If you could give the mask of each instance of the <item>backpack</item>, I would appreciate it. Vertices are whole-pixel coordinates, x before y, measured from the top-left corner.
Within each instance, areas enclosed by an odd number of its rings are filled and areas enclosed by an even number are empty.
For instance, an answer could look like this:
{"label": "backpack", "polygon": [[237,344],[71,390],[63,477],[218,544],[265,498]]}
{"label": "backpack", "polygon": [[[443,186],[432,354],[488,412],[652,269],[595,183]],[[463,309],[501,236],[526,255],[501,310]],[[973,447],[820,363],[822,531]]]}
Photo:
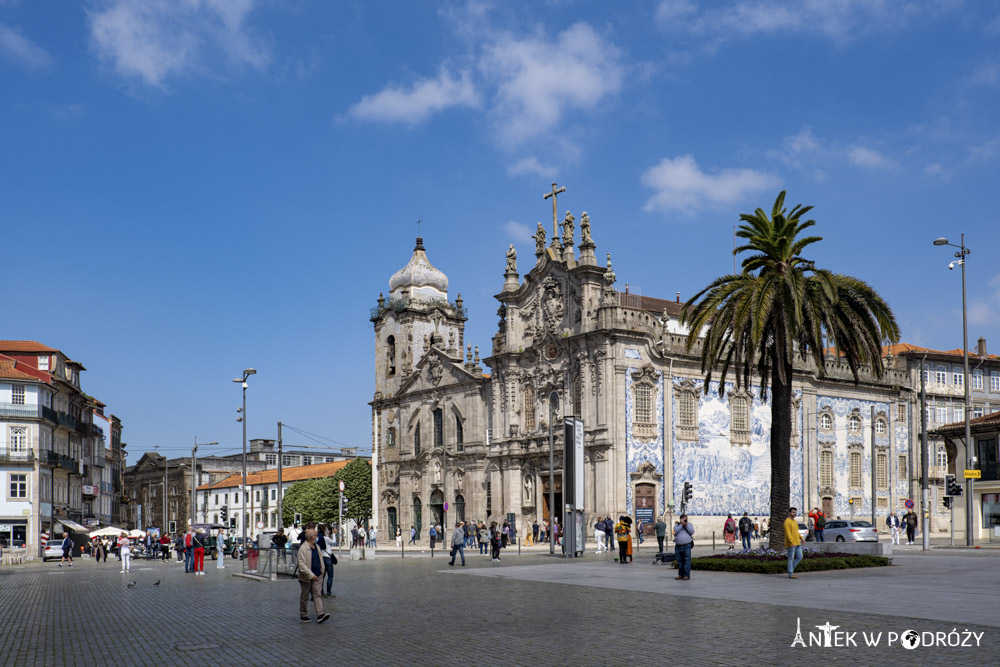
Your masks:
{"label": "backpack", "polygon": [[825,517],[822,515],[817,515],[815,519],[815,530],[823,530],[825,527]]}

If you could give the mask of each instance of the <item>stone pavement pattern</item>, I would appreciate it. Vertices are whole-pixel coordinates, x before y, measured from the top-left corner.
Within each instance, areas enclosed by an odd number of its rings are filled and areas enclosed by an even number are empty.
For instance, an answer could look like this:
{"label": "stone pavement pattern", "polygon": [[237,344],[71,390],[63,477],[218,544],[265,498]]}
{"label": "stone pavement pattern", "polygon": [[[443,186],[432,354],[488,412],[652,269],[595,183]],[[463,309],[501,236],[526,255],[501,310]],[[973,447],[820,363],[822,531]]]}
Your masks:
{"label": "stone pavement pattern", "polygon": [[[261,583],[231,576],[238,566],[230,560],[223,572],[207,562],[206,577],[187,576],[177,564],[137,562],[130,577],[119,574],[117,561],[101,565],[81,560],[73,569],[37,564],[0,570],[0,665],[219,664],[220,655],[236,665],[288,664],[306,645],[329,651],[331,661],[365,665],[526,664],[551,665],[644,664],[683,662],[698,664],[860,664],[983,665],[1000,663],[1000,605],[995,594],[976,600],[962,616],[985,624],[906,618],[936,606],[947,591],[929,589],[920,608],[906,614],[910,598],[901,599],[896,614],[869,613],[871,577],[884,577],[878,596],[885,599],[894,582],[902,589],[912,588],[914,578],[957,585],[977,569],[996,577],[1000,558],[949,557],[954,575],[934,557],[920,557],[881,573],[850,571],[808,574],[793,582],[786,577],[695,572],[691,582],[674,582],[674,570],[641,559],[625,567],[596,556],[572,562],[541,555],[504,555],[502,564],[491,565],[488,558],[468,555],[469,567],[448,568],[446,559],[413,556],[400,559],[381,558],[337,565],[333,599],[323,600],[334,617],[326,625],[302,624],[297,619],[298,585],[293,581]],[[985,633],[980,648],[917,648],[790,648],[799,618],[805,632],[826,621],[854,631],[945,631],[970,629]],[[845,610],[841,593],[828,608],[822,601],[838,588],[853,591],[857,607]]]}

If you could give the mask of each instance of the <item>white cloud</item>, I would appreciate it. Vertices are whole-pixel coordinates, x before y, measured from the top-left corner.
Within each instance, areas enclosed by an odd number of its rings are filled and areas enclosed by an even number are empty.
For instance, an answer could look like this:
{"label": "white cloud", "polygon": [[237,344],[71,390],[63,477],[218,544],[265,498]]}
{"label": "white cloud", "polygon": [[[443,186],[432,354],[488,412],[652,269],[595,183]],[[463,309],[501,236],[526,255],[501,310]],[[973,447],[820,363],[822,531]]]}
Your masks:
{"label": "white cloud", "polygon": [[1000,64],[993,62],[982,64],[973,71],[968,80],[970,84],[980,86],[991,86],[1000,82]]}
{"label": "white cloud", "polygon": [[644,210],[676,210],[689,213],[701,208],[735,204],[753,194],[777,187],[780,182],[775,174],[744,168],[725,168],[709,174],[701,170],[691,155],[685,155],[675,158],[665,158],[642,175],[642,184],[656,191],[644,205]]}
{"label": "white cloud", "polygon": [[928,177],[946,181],[950,179],[950,175],[940,163],[932,163],[925,166],[923,170],[924,175]]}
{"label": "white cloud", "polygon": [[150,87],[161,87],[167,78],[206,67],[206,54],[218,50],[233,64],[261,69],[271,60],[269,50],[247,25],[247,19],[257,0],[105,0],[89,14],[91,38],[99,57],[111,63],[120,76],[130,79],[137,79]]}
{"label": "white cloud", "polygon": [[526,174],[532,174],[547,178],[555,176],[557,169],[553,166],[542,164],[536,157],[532,156],[520,160],[506,169],[509,176],[514,176]]}
{"label": "white cloud", "polygon": [[777,0],[736,0],[725,4],[717,3],[697,4],[688,0],[663,0],[656,10],[656,20],[663,29],[674,31],[685,31],[711,40],[705,45],[710,48],[727,39],[764,33],[797,32],[822,35],[835,41],[845,41],[861,33],[904,25],[915,16],[931,15],[952,9],[958,3],[935,0],[802,0],[795,2],[784,2]]}
{"label": "white cloud", "polygon": [[508,221],[501,226],[509,238],[516,242],[528,242],[533,240],[532,237],[535,232],[535,229],[525,224],[515,221]]}
{"label": "white cloud", "polygon": [[421,79],[407,89],[398,86],[390,85],[374,95],[364,97],[350,109],[350,115],[358,119],[389,122],[401,122],[413,124],[426,120],[431,114],[454,106],[477,107],[480,103],[479,96],[467,73],[463,72],[459,78],[454,77],[443,67],[436,79]]}
{"label": "white cloud", "polygon": [[876,169],[893,169],[898,166],[897,162],[875,150],[864,146],[855,146],[849,150],[847,154],[848,162],[855,166]]}
{"label": "white cloud", "polygon": [[4,55],[30,67],[45,67],[51,63],[51,58],[48,52],[35,44],[18,30],[0,23],[0,55]]}
{"label": "white cloud", "polygon": [[486,47],[480,60],[480,66],[485,75],[497,85],[493,117],[502,140],[514,146],[545,133],[557,125],[569,110],[593,110],[603,101],[621,88],[623,76],[619,50],[586,23],[578,22],[566,29],[553,40],[543,33],[521,39],[506,33]]}
{"label": "white cloud", "polygon": [[996,274],[989,282],[989,292],[981,299],[975,298],[971,299],[968,314],[969,323],[975,326],[984,327],[1000,324],[1000,274]]}

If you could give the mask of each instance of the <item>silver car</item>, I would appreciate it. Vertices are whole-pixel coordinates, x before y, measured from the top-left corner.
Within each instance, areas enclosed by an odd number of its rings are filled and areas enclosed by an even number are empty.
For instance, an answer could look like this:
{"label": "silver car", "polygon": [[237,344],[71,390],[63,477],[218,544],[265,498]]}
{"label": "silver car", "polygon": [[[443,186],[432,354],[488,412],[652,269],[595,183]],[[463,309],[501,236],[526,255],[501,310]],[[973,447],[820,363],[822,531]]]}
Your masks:
{"label": "silver car", "polygon": [[878,532],[868,520],[846,520],[836,519],[827,521],[824,531],[824,541],[849,542],[878,542]]}

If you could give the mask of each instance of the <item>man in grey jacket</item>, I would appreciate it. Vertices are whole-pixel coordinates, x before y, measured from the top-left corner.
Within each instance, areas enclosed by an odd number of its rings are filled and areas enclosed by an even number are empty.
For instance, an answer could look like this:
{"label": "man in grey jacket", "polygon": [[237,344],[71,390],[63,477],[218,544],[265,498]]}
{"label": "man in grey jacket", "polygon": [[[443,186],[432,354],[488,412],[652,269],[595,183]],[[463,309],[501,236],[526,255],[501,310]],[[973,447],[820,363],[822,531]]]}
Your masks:
{"label": "man in grey jacket", "polygon": [[465,566],[464,550],[465,539],[464,526],[464,522],[459,521],[453,532],[451,540],[451,559],[448,565],[453,566],[455,561],[456,551],[461,557],[461,562],[462,566]]}
{"label": "man in grey jacket", "polygon": [[693,543],[694,526],[689,524],[687,515],[685,514],[680,516],[673,528],[673,532],[675,543],[675,555],[678,567],[678,573],[677,580],[690,580],[691,554]]}
{"label": "man in grey jacket", "polygon": [[310,622],[307,610],[307,605],[310,595],[312,595],[318,623],[323,623],[331,617],[328,613],[324,613],[321,597],[321,588],[325,570],[321,551],[317,545],[317,532],[315,528],[308,528],[304,533],[305,539],[299,547],[297,561],[297,575],[300,582],[300,599],[299,604],[300,620],[304,622]]}

